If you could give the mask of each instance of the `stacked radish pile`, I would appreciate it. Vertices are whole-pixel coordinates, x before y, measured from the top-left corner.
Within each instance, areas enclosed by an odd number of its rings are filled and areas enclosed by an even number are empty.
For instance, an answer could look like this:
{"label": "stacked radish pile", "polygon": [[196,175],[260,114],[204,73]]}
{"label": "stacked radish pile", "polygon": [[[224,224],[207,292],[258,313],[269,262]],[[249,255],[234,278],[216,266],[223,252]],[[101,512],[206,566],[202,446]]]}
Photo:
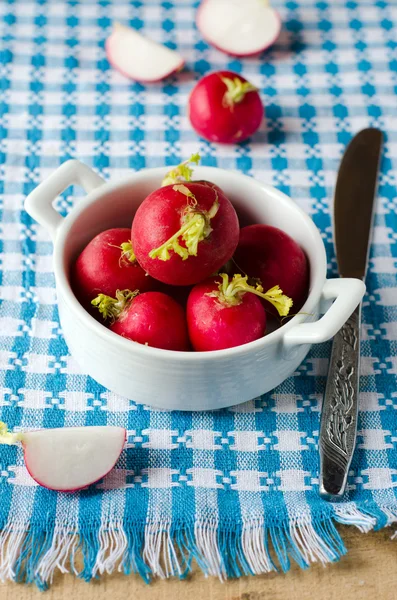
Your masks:
{"label": "stacked radish pile", "polygon": [[308,284],[308,266],[306,256],[298,244],[282,231],[269,225],[257,224],[240,229],[237,215],[231,202],[218,186],[208,181],[193,181],[191,163],[197,164],[199,156],[195,155],[166,175],[161,188],[151,193],[138,208],[131,228],[113,229],[102,232],[89,242],[77,259],[72,270],[72,284],[78,300],[93,316],[102,320],[113,332],[140,344],[173,351],[205,351],[225,349],[254,341],[266,334],[267,313],[288,316],[292,305],[298,311],[306,299]]}

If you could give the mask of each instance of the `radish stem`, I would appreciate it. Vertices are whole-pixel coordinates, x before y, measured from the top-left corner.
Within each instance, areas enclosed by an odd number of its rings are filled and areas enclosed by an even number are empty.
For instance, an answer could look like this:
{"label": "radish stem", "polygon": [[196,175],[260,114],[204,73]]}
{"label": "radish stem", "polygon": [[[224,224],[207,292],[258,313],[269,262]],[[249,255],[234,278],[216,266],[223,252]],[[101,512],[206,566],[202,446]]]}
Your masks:
{"label": "radish stem", "polygon": [[191,164],[198,165],[201,158],[199,154],[195,152],[189,159],[184,161],[168,173],[164,178],[162,182],[161,187],[174,184],[185,181],[188,182],[192,180],[193,169],[188,165]]}
{"label": "radish stem", "polygon": [[131,241],[129,240],[128,242],[124,242],[120,245],[108,244],[108,246],[119,249],[121,250],[121,254],[119,262],[120,267],[121,266],[121,262],[123,259],[128,261],[129,262],[133,263],[136,261],[136,257],[134,252],[133,249]]}
{"label": "radish stem", "polygon": [[235,77],[232,79],[225,77],[220,77],[227,88],[227,91],[224,96],[224,104],[227,106],[232,107],[233,105],[242,101],[247,93],[254,91],[257,92],[259,88],[257,88],[247,81],[243,81],[239,78]]}
{"label": "radish stem", "polygon": [[127,259],[129,262],[133,263],[136,261],[136,257],[134,252],[133,249],[131,241],[129,241],[121,244],[120,248],[122,251],[122,257]]}
{"label": "radish stem", "polygon": [[0,444],[11,445],[13,445],[18,442],[23,440],[23,434],[21,433],[14,433],[10,432],[6,424],[5,423],[0,421]]}
{"label": "radish stem", "polygon": [[92,300],[91,304],[97,308],[105,320],[109,318],[114,322],[131,301],[139,294],[138,290],[133,291],[129,290],[116,290],[116,299],[104,294],[100,294]]}
{"label": "radish stem", "polygon": [[280,316],[287,316],[293,303],[292,299],[285,295],[283,293],[279,286],[275,286],[264,293],[261,285],[252,286],[247,283],[247,276],[244,277],[239,274],[234,275],[231,281],[226,273],[221,273],[220,276],[222,280],[218,286],[218,291],[210,292],[208,296],[217,298],[223,304],[229,306],[235,306],[241,304],[243,295],[247,292],[254,294],[270,302],[277,310]]}
{"label": "radish stem", "polygon": [[[174,190],[186,195],[190,203],[186,208],[182,220],[184,223],[180,229],[163,244],[149,252],[149,257],[153,259],[158,258],[159,260],[166,261],[170,259],[170,250],[179,255],[184,261],[191,256],[197,256],[198,244],[203,240],[209,236],[212,230],[210,223],[211,219],[217,214],[219,207],[219,203],[217,198],[208,212],[195,210],[197,201],[193,193],[184,185],[180,184],[173,187]],[[184,240],[185,246],[180,245],[180,240]]]}

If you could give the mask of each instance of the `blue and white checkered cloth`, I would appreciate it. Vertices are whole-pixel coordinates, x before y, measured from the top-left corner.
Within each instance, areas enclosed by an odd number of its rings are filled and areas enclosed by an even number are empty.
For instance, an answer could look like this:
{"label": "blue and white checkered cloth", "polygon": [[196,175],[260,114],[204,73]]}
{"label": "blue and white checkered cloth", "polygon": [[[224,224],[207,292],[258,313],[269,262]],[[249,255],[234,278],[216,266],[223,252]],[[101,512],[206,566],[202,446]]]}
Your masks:
{"label": "blue and white checkered cloth", "polygon": [[[128,429],[128,444],[115,469],[91,490],[59,495],[36,485],[27,474],[19,448],[0,447],[0,576],[47,586],[55,569],[79,571],[79,553],[85,561],[80,575],[87,580],[107,570],[137,571],[148,581],[151,575],[185,575],[194,557],[205,572],[223,577],[288,569],[291,557],[304,567],[314,560],[333,561],[346,552],[334,522],[353,524],[365,531],[397,522],[397,228],[396,203],[397,123],[397,3],[380,0],[274,0],[285,24],[280,39],[262,58],[241,61],[224,55],[204,43],[193,23],[197,3],[190,0],[159,1],[97,0],[4,0],[0,4],[0,192],[1,207],[0,348],[1,419],[13,429],[91,425],[121,425]],[[318,498],[318,441],[320,406],[326,378],[330,344],[318,345],[290,379],[269,394],[238,407],[211,413],[159,412],[112,394],[83,373],[68,353],[59,325],[51,260],[52,247],[48,235],[23,212],[23,198],[64,160],[76,156],[107,178],[116,179],[131,170],[174,164],[198,150],[204,164],[239,170],[282,189],[309,213],[321,231],[327,249],[329,276],[337,275],[329,213],[338,162],[351,136],[365,126],[380,127],[387,135],[363,315],[362,368],[358,443],[344,500],[334,505]],[[186,102],[194,81],[209,71],[226,68],[242,73],[259,87],[267,110],[263,128],[254,139],[239,146],[220,147],[201,141],[187,123]],[[115,19],[147,32],[154,39],[176,48],[186,57],[187,70],[165,82],[150,86],[130,82],[109,67],[103,44]],[[58,209],[65,214],[78,199],[81,190],[69,190],[59,198]]]}

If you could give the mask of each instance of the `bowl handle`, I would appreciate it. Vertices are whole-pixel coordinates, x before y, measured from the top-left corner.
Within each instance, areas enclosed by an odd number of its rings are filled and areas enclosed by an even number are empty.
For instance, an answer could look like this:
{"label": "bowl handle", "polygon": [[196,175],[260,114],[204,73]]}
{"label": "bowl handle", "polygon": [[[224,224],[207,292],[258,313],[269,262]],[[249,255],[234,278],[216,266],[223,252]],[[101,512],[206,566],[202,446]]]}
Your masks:
{"label": "bowl handle", "polygon": [[322,302],[326,303],[334,299],[334,301],[325,313],[318,321],[299,324],[287,331],[284,337],[284,346],[288,349],[294,346],[304,344],[311,344],[325,342],[335,335],[351,315],[356,307],[361,301],[366,289],[365,285],[361,280],[354,278],[337,278],[326,280],[322,294]]}
{"label": "bowl handle", "polygon": [[55,210],[52,204],[58,195],[72,184],[79,184],[88,193],[106,182],[91,169],[87,166],[79,161],[74,159],[65,162],[45,180],[41,183],[29,194],[25,200],[25,211],[49,232],[53,241],[55,240],[57,230],[64,218]]}

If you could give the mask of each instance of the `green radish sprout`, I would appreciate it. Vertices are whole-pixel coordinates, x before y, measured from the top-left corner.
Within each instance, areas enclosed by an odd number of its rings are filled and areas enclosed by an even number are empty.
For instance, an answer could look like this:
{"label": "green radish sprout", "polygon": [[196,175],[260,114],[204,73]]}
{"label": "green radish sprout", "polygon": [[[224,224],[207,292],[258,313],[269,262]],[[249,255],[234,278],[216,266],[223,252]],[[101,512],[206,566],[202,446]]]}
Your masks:
{"label": "green radish sprout", "polygon": [[13,445],[23,440],[23,435],[21,432],[17,433],[10,432],[5,422],[0,421],[0,444]]}
{"label": "green radish sprout", "polygon": [[175,184],[185,181],[185,182],[189,182],[192,178],[193,170],[189,165],[190,164],[198,165],[201,158],[199,154],[195,152],[189,159],[184,161],[168,173],[163,180],[161,187],[164,187],[168,185]]}
{"label": "green radish sprout", "polygon": [[217,298],[220,303],[227,306],[235,306],[241,304],[243,295],[247,292],[252,293],[270,302],[277,310],[280,316],[287,316],[293,304],[292,299],[285,295],[278,285],[273,287],[264,293],[261,285],[252,286],[247,283],[247,276],[244,277],[239,274],[235,274],[231,281],[226,273],[220,273],[221,281],[218,286],[218,291],[214,291],[207,294],[208,296]]}
{"label": "green radish sprout", "polygon": [[104,320],[110,318],[112,323],[117,319],[122,312],[139,293],[138,289],[134,291],[128,290],[116,290],[116,299],[104,294],[100,294],[90,302],[93,306],[97,307]]}
{"label": "green radish sprout", "polygon": [[[173,189],[185,195],[188,199],[189,203],[186,208],[182,220],[183,224],[181,228],[162,245],[150,251],[149,257],[153,259],[158,258],[159,260],[166,261],[170,259],[170,250],[179,255],[184,261],[191,256],[197,256],[198,244],[209,236],[212,230],[210,223],[217,213],[219,208],[219,203],[217,197],[209,211],[199,211],[196,209],[197,201],[193,193],[183,184],[173,185]],[[181,240],[185,242],[185,247],[180,244]]]}

